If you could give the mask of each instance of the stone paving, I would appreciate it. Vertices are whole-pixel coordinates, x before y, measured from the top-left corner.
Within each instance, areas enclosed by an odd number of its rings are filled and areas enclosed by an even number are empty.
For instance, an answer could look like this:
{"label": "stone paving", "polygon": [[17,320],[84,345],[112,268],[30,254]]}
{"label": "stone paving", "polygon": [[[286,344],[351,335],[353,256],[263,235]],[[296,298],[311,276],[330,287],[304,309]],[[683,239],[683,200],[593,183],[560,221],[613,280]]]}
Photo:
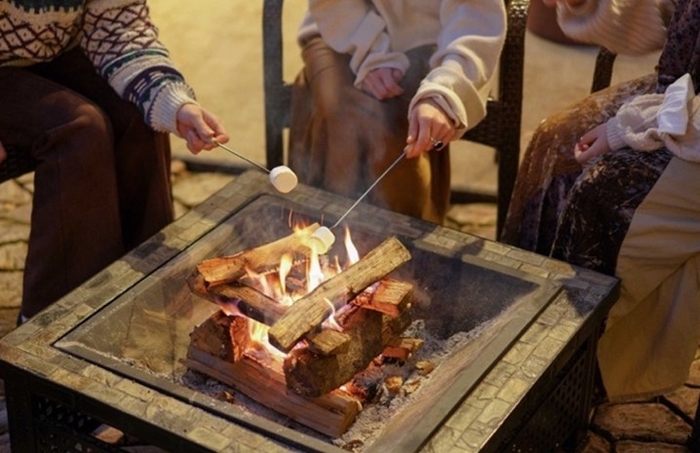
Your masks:
{"label": "stone paving", "polygon": [[[692,451],[684,445],[690,433],[700,391],[700,354],[691,370],[690,378],[682,389],[651,401],[618,405],[604,404],[597,405],[592,412],[588,441],[581,453],[680,453]],[[20,301],[23,264],[26,254],[34,176],[30,174],[18,179],[0,184],[0,337],[14,328]],[[176,216],[180,216],[204,200],[236,176],[220,173],[190,172],[182,161],[175,161],[172,170]],[[453,206],[449,214],[448,226],[491,239],[495,237],[495,206],[487,204]],[[163,450],[145,445],[107,428],[100,436],[104,439],[120,443],[126,451],[144,453],[155,453]],[[10,453],[9,439],[4,397],[0,397],[0,453]]]}

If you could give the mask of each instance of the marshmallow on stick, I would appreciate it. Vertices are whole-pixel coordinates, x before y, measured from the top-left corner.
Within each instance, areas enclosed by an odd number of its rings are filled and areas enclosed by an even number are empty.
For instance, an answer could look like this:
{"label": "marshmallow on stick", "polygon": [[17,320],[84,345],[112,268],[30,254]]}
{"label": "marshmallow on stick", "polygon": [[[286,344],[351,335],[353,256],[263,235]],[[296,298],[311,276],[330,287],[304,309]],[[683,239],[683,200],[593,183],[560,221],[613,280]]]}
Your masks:
{"label": "marshmallow on stick", "polygon": [[269,176],[271,182],[275,189],[281,193],[288,193],[294,189],[297,185],[298,179],[296,175],[289,167],[282,165],[274,168],[270,171]]}
{"label": "marshmallow on stick", "polygon": [[259,168],[269,174],[270,181],[277,191],[281,193],[287,193],[294,189],[297,185],[298,179],[295,173],[288,167],[283,165],[275,167],[271,170],[228,147],[213,139],[212,143],[221,148]]}
{"label": "marshmallow on stick", "polygon": [[310,237],[310,246],[318,255],[326,254],[335,241],[335,237],[332,231],[328,227],[322,226],[315,231]]}

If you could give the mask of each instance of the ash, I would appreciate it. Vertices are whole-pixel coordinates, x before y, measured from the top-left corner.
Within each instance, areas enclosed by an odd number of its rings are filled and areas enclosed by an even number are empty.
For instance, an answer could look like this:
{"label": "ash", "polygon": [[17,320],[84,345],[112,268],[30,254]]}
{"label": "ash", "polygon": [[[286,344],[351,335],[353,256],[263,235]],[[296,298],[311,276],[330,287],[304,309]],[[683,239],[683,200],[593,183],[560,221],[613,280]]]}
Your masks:
{"label": "ash", "polygon": [[[184,385],[217,399],[231,402],[245,414],[259,416],[300,433],[332,444],[346,451],[361,453],[381,435],[384,427],[389,420],[421,398],[424,389],[435,373],[439,373],[439,366],[449,355],[463,347],[489,327],[489,321],[468,332],[459,332],[445,339],[434,336],[425,328],[424,320],[415,320],[401,336],[422,339],[425,343],[406,363],[376,360],[365,370],[354,377],[352,385],[365,391],[369,398],[353,424],[345,434],[338,438],[330,438],[298,423],[262,405],[232,388],[196,371],[188,370],[183,376],[182,380]],[[388,376],[402,376],[403,384],[398,392],[391,392],[384,383]],[[428,361],[436,368],[431,374],[421,375],[415,364],[420,361]]]}

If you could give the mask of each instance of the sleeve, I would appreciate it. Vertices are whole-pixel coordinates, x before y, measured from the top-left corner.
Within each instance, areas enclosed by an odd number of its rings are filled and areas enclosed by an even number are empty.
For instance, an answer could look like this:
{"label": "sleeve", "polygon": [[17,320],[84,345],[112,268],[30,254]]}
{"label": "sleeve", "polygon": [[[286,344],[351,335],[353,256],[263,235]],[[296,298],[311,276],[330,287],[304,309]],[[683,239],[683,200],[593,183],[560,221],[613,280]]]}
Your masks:
{"label": "sleeve", "polygon": [[564,3],[558,3],[557,10],[558,21],[564,33],[577,41],[604,46],[611,51],[619,54],[638,55],[648,53],[662,48],[665,42],[667,32],[666,27],[673,4],[670,0],[588,0],[579,6],[571,7]]}
{"label": "sleeve", "polygon": [[614,118],[608,121],[606,131],[609,144],[613,150],[627,146],[640,151],[654,151],[665,147],[677,157],[691,161],[700,162],[700,97],[696,97],[690,76],[686,74],[668,87],[664,94],[641,95],[621,107]]}
{"label": "sleeve", "polygon": [[324,40],[331,48],[337,52],[351,55],[350,67],[356,76],[354,85],[358,87],[370,71],[379,67],[388,67],[400,69],[403,73],[407,70],[409,63],[407,58],[403,53],[392,51],[384,20],[366,0],[309,0],[309,12]]}
{"label": "sleeve", "polygon": [[499,0],[442,0],[440,15],[442,30],[439,37],[437,50],[430,62],[432,69],[422,82],[409,107],[409,116],[417,103],[425,99],[432,99],[447,113],[457,128],[457,132],[460,136],[483,119],[486,113],[486,104],[505,39],[506,27],[506,14],[504,2]]}
{"label": "sleeve", "polygon": [[110,84],[121,97],[136,104],[142,112],[147,123],[157,131],[177,134],[176,115],[180,107],[187,103],[196,103],[194,91],[185,83],[184,78],[170,59],[168,51],[158,40],[158,30],[151,20],[146,0],[88,0],[81,46],[93,63],[97,70]]}

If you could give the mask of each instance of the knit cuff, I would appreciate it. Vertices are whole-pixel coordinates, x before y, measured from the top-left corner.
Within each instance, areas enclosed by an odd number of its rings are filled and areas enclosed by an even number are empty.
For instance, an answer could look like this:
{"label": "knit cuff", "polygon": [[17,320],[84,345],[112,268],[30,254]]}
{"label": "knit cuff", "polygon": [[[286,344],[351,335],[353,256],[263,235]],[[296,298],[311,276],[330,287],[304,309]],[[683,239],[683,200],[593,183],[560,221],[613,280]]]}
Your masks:
{"label": "knit cuff", "polygon": [[626,147],[627,145],[623,138],[622,134],[620,130],[619,118],[613,116],[606,124],[606,135],[609,148],[614,151]]}
{"label": "knit cuff", "polygon": [[148,116],[148,122],[156,131],[163,132],[169,132],[179,136],[177,129],[177,113],[183,105],[190,103],[199,105],[196,100],[193,90],[186,84],[181,82],[166,84],[156,95]]}

